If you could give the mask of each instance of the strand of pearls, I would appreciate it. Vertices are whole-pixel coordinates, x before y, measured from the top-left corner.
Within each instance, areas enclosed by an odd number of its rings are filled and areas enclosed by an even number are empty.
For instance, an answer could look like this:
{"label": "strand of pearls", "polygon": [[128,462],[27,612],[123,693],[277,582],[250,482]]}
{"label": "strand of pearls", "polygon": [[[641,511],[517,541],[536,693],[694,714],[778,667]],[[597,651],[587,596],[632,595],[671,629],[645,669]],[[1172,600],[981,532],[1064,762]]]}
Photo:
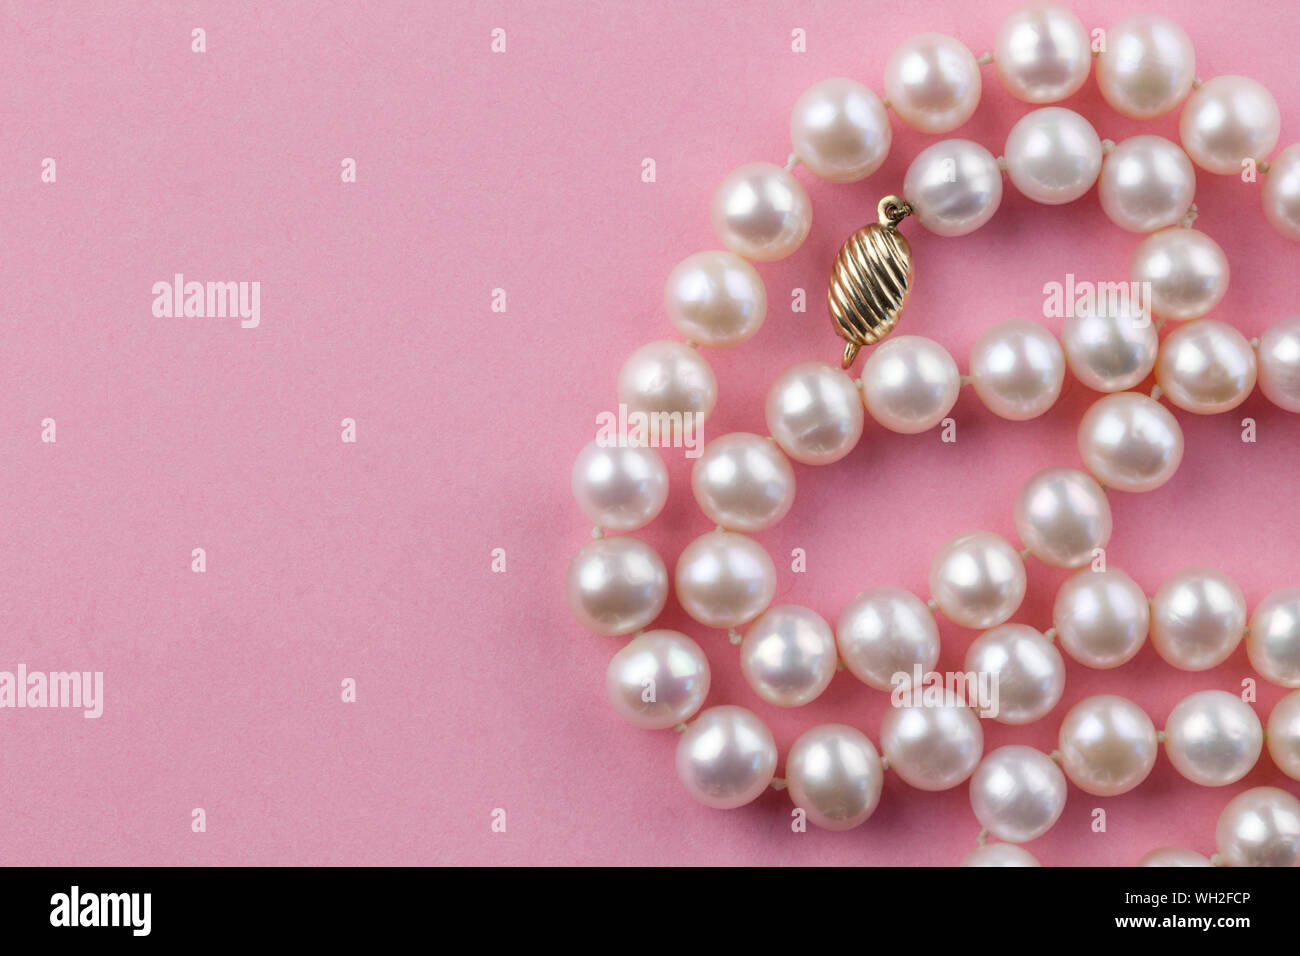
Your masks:
{"label": "strand of pearls", "polygon": [[[1104,212],[1121,228],[1147,235],[1132,257],[1131,278],[1151,285],[1150,312],[1183,323],[1162,341],[1146,316],[1089,309],[1067,319],[1060,339],[1033,322],[994,325],[976,342],[965,377],[942,345],[918,335],[893,336],[872,349],[858,380],[820,361],[795,364],[772,383],[765,408],[769,436],[733,432],[709,443],[691,473],[692,492],[716,529],[689,543],[674,568],[675,593],[687,614],[705,626],[729,630],[746,680],[771,705],[796,708],[820,696],[840,668],[876,689],[890,690],[896,674],[932,671],[940,652],[935,612],[981,633],[967,652],[966,669],[998,679],[1001,723],[1031,723],[1052,710],[1064,692],[1065,654],[1085,666],[1110,669],[1130,660],[1147,640],[1173,667],[1195,671],[1217,666],[1245,639],[1252,666],[1271,682],[1300,689],[1300,587],[1269,594],[1249,620],[1240,588],[1217,570],[1191,567],[1168,578],[1150,599],[1123,571],[1085,568],[1113,532],[1106,490],[1150,491],[1169,481],[1183,457],[1182,428],[1158,398],[1193,414],[1225,413],[1258,388],[1279,407],[1300,412],[1300,317],[1285,319],[1254,342],[1208,315],[1228,288],[1228,260],[1214,240],[1191,228],[1196,166],[1212,174],[1236,174],[1249,162],[1268,174],[1262,192],[1265,216],[1282,235],[1300,240],[1300,143],[1267,160],[1280,135],[1278,108],[1264,86],[1242,76],[1196,81],[1193,47],[1182,29],[1163,16],[1141,15],[1113,26],[1096,66],[1100,92],[1119,113],[1140,118],[1163,115],[1184,100],[1179,146],[1156,135],[1104,142],[1084,116],[1059,106],[1034,109],[1013,126],[1001,158],[965,139],[942,140],[919,153],[905,175],[903,196],[922,225],[943,237],[969,234],[991,218],[1001,202],[1003,174],[1028,198],[1048,205],[1074,201],[1097,183]],[[607,668],[607,692],[615,710],[637,727],[678,730],[677,771],[686,788],[705,805],[733,809],[777,785],[820,827],[848,830],[872,815],[887,768],[919,790],[944,790],[969,781],[972,809],[984,830],[964,865],[1038,865],[1019,844],[1047,832],[1063,810],[1067,779],[1086,792],[1106,796],[1129,791],[1148,777],[1161,742],[1177,771],[1202,786],[1224,786],[1242,779],[1262,753],[1266,734],[1252,708],[1226,691],[1197,691],[1175,707],[1161,732],[1135,703],[1109,694],[1081,700],[1063,719],[1056,753],[1009,745],[985,754],[980,719],[968,706],[893,707],[882,722],[880,752],[860,730],[839,723],[815,727],[794,742],[779,780],[777,745],[762,719],[743,707],[703,707],[710,686],[710,664],[699,644],[675,630],[647,630],[668,600],[668,569],[650,546],[625,534],[654,520],[667,500],[668,474],[655,450],[593,443],[580,452],[572,474],[575,498],[597,529],[568,569],[568,597],[577,620],[596,633],[634,636]],[[655,341],[634,352],[618,374],[618,399],[632,411],[709,414],[717,401],[717,380],[698,347],[735,347],[756,334],[766,316],[766,291],[751,261],[776,261],[796,251],[812,229],[811,200],[791,171],[798,162],[832,183],[860,181],[881,166],[892,140],[888,111],[921,132],[946,133],[965,123],[979,105],[982,64],[992,63],[1009,93],[1033,105],[1058,102],[1081,88],[1095,59],[1079,18],[1056,4],[1030,4],[1003,21],[993,52],[977,59],[954,37],[923,33],[900,44],[885,66],[885,99],[846,77],[819,82],[800,96],[792,114],[790,163],[747,163],[726,176],[713,197],[712,221],[725,250],[695,253],[673,268],[664,293],[668,318],[687,341]],[[825,466],[846,456],[862,438],[866,414],[890,431],[916,434],[940,424],[967,383],[992,412],[1011,421],[1036,418],[1056,403],[1067,366],[1085,386],[1104,393],[1079,423],[1079,449],[1085,470],[1052,467],[1031,477],[1017,495],[1013,516],[1024,550],[985,530],[958,535],[942,546],[931,565],[928,602],[899,588],[873,587],[853,599],[833,629],[816,611],[793,605],[772,607],[777,572],[764,548],[747,536],[780,522],[794,502],[796,463]],[[1218,823],[1218,863],[1300,864],[1300,800],[1276,788],[1255,788],[1229,802]],[[1081,569],[1059,588],[1048,632],[1007,622],[1024,598],[1028,556],[1054,567]],[[1277,704],[1268,722],[1268,750],[1283,773],[1300,780],[1300,690]],[[1209,865],[1191,850],[1162,847],[1143,858],[1142,865]],[[1129,391],[1154,371],[1157,386],[1152,396]]]}

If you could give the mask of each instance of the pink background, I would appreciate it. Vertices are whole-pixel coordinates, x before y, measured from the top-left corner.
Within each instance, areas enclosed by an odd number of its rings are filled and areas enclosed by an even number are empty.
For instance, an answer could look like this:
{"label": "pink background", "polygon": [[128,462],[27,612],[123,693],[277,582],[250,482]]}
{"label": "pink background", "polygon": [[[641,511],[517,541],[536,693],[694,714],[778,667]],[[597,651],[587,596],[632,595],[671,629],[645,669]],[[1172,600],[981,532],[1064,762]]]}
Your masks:
{"label": "pink background", "polygon": [[[0,184],[5,232],[0,484],[4,497],[0,669],[104,670],[106,710],[97,722],[72,711],[0,711],[0,861],[19,864],[450,863],[956,863],[978,831],[963,787],[937,795],[910,790],[890,774],[876,816],[853,833],[790,833],[788,796],[774,792],[730,814],[695,806],[674,777],[672,735],[624,726],[604,701],[603,671],[618,642],[583,632],[566,611],[564,569],[590,531],[568,493],[570,463],[613,398],[617,366],[641,342],[673,334],[660,305],[665,274],[688,253],[717,246],[706,217],[710,193],[727,170],[748,160],[785,160],[790,105],[813,80],[850,74],[878,89],[888,51],[914,31],[949,31],[982,53],[1011,2],[686,3],[266,4],[0,4]],[[1075,424],[1094,396],[1069,378],[1058,408],[1031,424],[996,420],[967,391],[956,406],[959,442],[887,433],[873,424],[848,460],[822,471],[798,467],[799,499],[787,520],[760,538],[778,560],[780,602],[805,603],[832,620],[859,589],[888,582],[923,593],[930,556],[947,536],[976,527],[1012,534],[1011,501],[1022,480],[1048,464],[1077,464]],[[1112,494],[1116,526],[1108,558],[1150,590],[1183,565],[1214,564],[1238,579],[1252,607],[1271,589],[1300,583],[1299,422],[1255,395],[1234,415],[1182,420],[1189,451],[1176,478],[1153,495]],[[1124,279],[1137,238],[1110,225],[1091,194],[1069,207],[1036,207],[1009,189],[994,222],[970,238],[944,241],[909,225],[919,276],[904,327],[944,342],[962,365],[978,332],[999,319],[1040,316],[1044,281]],[[897,124],[889,162],[865,183],[834,187],[799,171],[815,202],[814,232],[796,256],[762,269],[772,303],[766,326],[746,348],[710,354],[722,396],[705,436],[763,428],[762,400],[771,378],[793,361],[839,355],[822,303],[829,260],[928,141]],[[1219,808],[1246,785],[1285,784],[1266,756],[1243,783],[1215,792],[1182,781],[1163,758],[1138,792],[1102,801],[1072,789],[1061,823],[1029,847],[1044,863],[1126,864],[1155,845],[1183,844],[1209,854]],[[1217,314],[1252,336],[1297,308],[1296,250],[1267,227],[1254,185],[1199,173],[1199,224],[1228,250],[1233,285]],[[1300,130],[1294,58],[1300,11],[1293,3],[1151,2],[1139,6],[1173,13],[1194,38],[1201,77],[1245,71],[1271,88],[1283,112],[1283,146]],[[1249,671],[1243,648],[1214,672],[1177,673],[1148,649],[1116,672],[1070,666],[1062,705],[1033,727],[987,726],[988,747],[1019,741],[1051,750],[1061,715],[1076,699],[1107,690],[1137,699],[1160,725],[1175,701],[1197,688],[1237,689]],[[749,705],[770,721],[781,749],[817,722],[849,721],[876,737],[887,698],[842,674],[815,704],[790,713],[762,705],[744,683],[724,634],[694,625],[671,601],[661,623],[694,635],[715,665],[711,702]],[[193,279],[262,282],[261,328],[241,329],[236,319],[154,319],[150,286],[178,271]],[[669,563],[707,524],[686,490],[687,463],[673,452],[668,509],[644,534]],[[981,110],[959,133],[997,151],[1026,106],[1011,101],[988,68]],[[1146,130],[1176,138],[1176,114],[1146,125],[1123,120],[1104,106],[1092,81],[1069,102],[1113,140]],[[1030,594],[1015,619],[1046,628],[1060,574],[1030,562]],[[1076,3],[1087,27],[1107,26],[1135,7],[1126,2]],[[942,669],[957,668],[973,634],[945,624]],[[1257,709],[1263,719],[1282,691],[1262,684]],[[809,313],[790,313],[791,288],[807,288]],[[1089,832],[1092,807],[1107,807],[1108,833]],[[357,158],[359,182],[340,183],[342,158]],[[1256,445],[1238,440],[1244,416],[1259,422]],[[793,547],[808,551],[807,574],[789,572]],[[45,156],[58,160],[56,185],[38,180]],[[189,52],[194,26],[206,28],[208,53]],[[193,547],[208,551],[206,575],[189,571]],[[489,52],[492,28],[507,30],[507,53]],[[342,418],[357,420],[358,443],[340,442]],[[358,703],[339,701],[344,677],[357,679]],[[57,445],[39,441],[45,417],[57,420]],[[642,158],[657,160],[657,183],[640,182]],[[207,833],[190,832],[192,808],[206,809]],[[490,832],[492,809],[507,810],[507,833]],[[794,27],[807,30],[807,53],[790,52]],[[496,287],[508,291],[508,313],[489,310]],[[492,549],[506,549],[507,573],[491,573]]]}

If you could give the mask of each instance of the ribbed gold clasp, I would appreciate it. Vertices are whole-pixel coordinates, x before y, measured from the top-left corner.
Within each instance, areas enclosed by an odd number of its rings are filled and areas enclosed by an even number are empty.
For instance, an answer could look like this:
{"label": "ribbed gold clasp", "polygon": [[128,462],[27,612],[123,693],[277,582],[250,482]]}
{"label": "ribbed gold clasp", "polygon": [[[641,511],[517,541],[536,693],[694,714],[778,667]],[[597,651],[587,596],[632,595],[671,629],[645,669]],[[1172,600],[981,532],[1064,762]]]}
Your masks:
{"label": "ribbed gold clasp", "polygon": [[841,248],[834,263],[828,293],[828,305],[836,331],[846,342],[841,367],[849,368],[861,347],[876,343],[894,328],[909,295],[913,276],[912,256],[908,242],[897,230],[897,225],[912,212],[912,207],[902,198],[890,194],[878,202],[878,222],[867,225],[849,237]]}

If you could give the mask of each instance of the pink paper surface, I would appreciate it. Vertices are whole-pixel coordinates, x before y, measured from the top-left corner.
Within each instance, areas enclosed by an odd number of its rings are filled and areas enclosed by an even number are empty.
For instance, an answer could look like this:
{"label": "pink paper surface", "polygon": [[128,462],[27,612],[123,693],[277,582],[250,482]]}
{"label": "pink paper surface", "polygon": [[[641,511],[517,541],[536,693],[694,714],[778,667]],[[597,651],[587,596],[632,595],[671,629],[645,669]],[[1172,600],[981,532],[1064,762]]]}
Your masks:
{"label": "pink paper surface", "polygon": [[[604,700],[604,667],[619,642],[583,632],[565,607],[563,573],[590,530],[569,495],[569,467],[613,397],[617,367],[639,343],[674,334],[661,309],[664,277],[681,257],[717,245],[706,210],[720,177],[742,161],[785,159],[790,105],[812,81],[849,74],[879,90],[887,53],[912,32],[946,31],[984,52],[1010,2],[841,2],[178,4],[5,3],[0,10],[0,197],[3,201],[3,537],[0,669],[103,671],[104,716],[92,721],[71,710],[0,710],[0,861],[15,864],[377,864],[478,863],[955,864],[975,843],[966,788],[922,794],[889,774],[879,811],[857,831],[791,833],[789,796],[773,791],[734,813],[696,806],[674,776],[675,735],[627,727]],[[832,620],[864,586],[893,583],[923,594],[930,555],[952,534],[981,527],[1012,536],[1011,504],[1020,482],[1043,466],[1077,464],[1076,423],[1095,396],[1070,378],[1057,408],[1037,422],[1001,422],[965,391],[954,412],[960,439],[889,434],[872,423],[851,457],[827,469],[797,468],[800,496],[786,521],[760,536],[779,566],[778,602],[807,604]],[[1252,608],[1270,590],[1300,583],[1300,421],[1255,394],[1234,414],[1201,419],[1179,412],[1189,451],[1175,479],[1152,495],[1111,494],[1116,526],[1108,558],[1149,590],[1181,566],[1215,565],[1239,580]],[[1038,207],[1009,188],[997,217],[972,237],[940,240],[909,224],[918,280],[903,326],[947,345],[963,368],[976,335],[999,319],[1041,316],[1044,281],[1125,279],[1137,238],[1109,224],[1092,193],[1070,206]],[[799,169],[816,207],[812,236],[790,260],[761,267],[772,306],[761,334],[741,349],[709,353],[722,395],[705,435],[761,430],[767,384],[789,363],[839,355],[822,303],[830,259],[931,138],[897,124],[885,167],[859,185],[825,185]],[[1093,799],[1072,788],[1061,822],[1029,847],[1045,864],[1128,864],[1152,847],[1177,843],[1211,854],[1215,817],[1233,793],[1263,783],[1300,791],[1265,758],[1242,783],[1212,791],[1182,780],[1163,757],[1144,786],[1121,798]],[[1268,228],[1255,185],[1198,172],[1198,223],[1228,251],[1233,284],[1216,314],[1253,336],[1300,307],[1296,249]],[[1244,72],[1268,85],[1282,109],[1284,146],[1300,128],[1294,57],[1300,11],[1293,3],[1151,2],[1183,23],[1197,47],[1199,76]],[[1212,672],[1178,673],[1147,647],[1126,667],[1100,673],[1070,663],[1064,701],[1028,728],[986,724],[987,747],[1022,742],[1050,750],[1067,707],[1100,691],[1131,696],[1160,724],[1176,701],[1197,688],[1237,689],[1251,672],[1243,648]],[[876,739],[887,697],[841,674],[813,705],[783,713],[761,703],[744,682],[725,634],[694,625],[672,600],[660,623],[690,633],[708,650],[715,676],[709,702],[749,705],[770,722],[781,749],[818,722],[851,722]],[[226,318],[155,318],[151,287],[179,272],[194,280],[261,282],[261,325]],[[708,525],[688,493],[689,462],[670,452],[670,504],[644,536],[669,562]],[[1008,128],[1030,108],[1009,99],[988,67],[982,106],[958,134],[1000,152]],[[1122,119],[1104,104],[1092,80],[1069,102],[1112,140],[1147,131],[1177,138],[1177,113],[1146,124]],[[1061,573],[1030,562],[1030,592],[1015,620],[1046,628]],[[1102,0],[1074,5],[1087,27],[1106,27],[1136,7]],[[973,633],[945,624],[942,669],[957,669]],[[1263,719],[1283,691],[1261,681],[1256,709]],[[807,289],[808,313],[791,313],[791,289]],[[1244,417],[1257,421],[1257,443],[1239,440]],[[807,573],[790,572],[794,547],[807,551]],[[341,182],[343,159],[357,160],[357,182]],[[1094,807],[1107,810],[1107,832],[1091,831]],[[44,158],[56,159],[57,182],[40,181]],[[791,52],[793,29],[806,30],[807,53]],[[193,28],[206,30],[206,53],[191,52]],[[656,182],[641,181],[642,159],[656,160]],[[506,573],[492,573],[493,549],[505,549]],[[356,443],[340,440],[345,418],[356,420]],[[56,420],[57,442],[41,441],[44,419]],[[207,572],[191,571],[191,551],[202,547]],[[340,699],[344,679],[356,680],[356,703]],[[505,30],[506,52],[491,52],[493,29]],[[506,290],[507,312],[492,312],[494,289]]]}

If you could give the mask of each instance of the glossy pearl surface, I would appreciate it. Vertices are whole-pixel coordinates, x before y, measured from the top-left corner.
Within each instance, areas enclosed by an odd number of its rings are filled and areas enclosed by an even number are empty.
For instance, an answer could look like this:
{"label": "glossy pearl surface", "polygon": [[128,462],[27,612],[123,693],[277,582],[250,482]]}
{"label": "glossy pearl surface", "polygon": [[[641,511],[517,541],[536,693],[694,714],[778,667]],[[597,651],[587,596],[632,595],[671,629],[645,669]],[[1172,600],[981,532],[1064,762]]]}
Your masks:
{"label": "glossy pearl surface", "polygon": [[1092,124],[1079,113],[1059,107],[1047,107],[1027,113],[1011,129],[1004,148],[1009,178],[1022,194],[1039,203],[1053,205],[1071,202],[1085,194],[1097,180],[1103,161],[1101,140]]}
{"label": "glossy pearl surface", "polygon": [[1231,578],[1214,569],[1190,566],[1168,577],[1157,590],[1151,601],[1151,640],[1156,651],[1171,665],[1181,670],[1196,671],[1210,669],[1226,660],[1242,640],[1247,622],[1246,602],[1240,588]]}
{"label": "glossy pearl surface", "polygon": [[1239,780],[1253,769],[1263,748],[1263,730],[1260,720],[1251,707],[1234,694],[1218,690],[1206,690],[1190,694],[1174,707],[1165,723],[1166,751],[1172,764],[1187,779],[1204,786],[1226,786]]}
{"label": "glossy pearl surface", "polygon": [[885,66],[884,90],[891,107],[906,124],[922,132],[934,134],[951,131],[966,122],[978,106],[982,85],[979,67],[973,55],[961,42],[950,36],[936,33],[923,33],[907,38],[892,52]]}
{"label": "glossy pearl surface", "polygon": [[971,778],[970,797],[972,808],[981,825],[997,838],[1010,843],[1027,842],[1040,836],[1052,827],[1063,811],[1066,798],[1066,780],[1061,771],[1046,754],[1026,746],[1012,745],[996,749],[985,757]]}
{"label": "glossy pearl surface", "polygon": [[1139,245],[1132,258],[1131,277],[1134,281],[1150,283],[1150,308],[1159,317],[1182,321],[1199,318],[1210,312],[1222,299],[1228,287],[1229,269],[1228,262],[1220,246],[1206,234],[1190,228],[1172,227],[1152,234]]}
{"label": "glossy pearl surface", "polygon": [[863,400],[867,410],[878,423],[894,432],[912,434],[928,430],[941,422],[955,404],[960,388],[960,376],[954,360],[942,346],[930,339],[918,336],[903,335],[890,337],[873,349],[866,360],[861,375]]}
{"label": "glossy pearl surface", "polygon": [[892,129],[884,105],[874,92],[856,80],[840,77],[821,81],[808,88],[797,101],[791,116],[791,137],[794,154],[816,175],[831,182],[844,183],[860,180],[875,171],[887,156],[892,140]]}
{"label": "glossy pearl surface", "polygon": [[946,542],[933,559],[929,575],[929,584],[932,596],[939,608],[949,619],[963,627],[985,629],[993,627],[1009,618],[1019,607],[1026,590],[1025,568],[1019,553],[1004,539],[990,532],[976,531],[960,535]]}
{"label": "glossy pearl surface", "polygon": [[1084,699],[1071,708],[1062,723],[1059,734],[1059,745],[1064,773],[1080,789],[1097,796],[1112,796],[1128,792],[1143,782],[1154,767],[1158,751],[1156,730],[1149,716],[1136,704],[1125,698],[1113,695],[1100,695]]}
{"label": "glossy pearl surface", "polygon": [[749,626],[740,648],[740,666],[745,679],[760,697],[768,703],[781,707],[797,707],[809,703],[825,691],[836,671],[837,657],[834,635],[826,621],[810,609],[793,605],[783,605],[769,609]]}
{"label": "glossy pearl surface", "polygon": [[1033,855],[1017,845],[1006,843],[990,843],[975,849],[965,856],[959,866],[966,867],[1037,867],[1042,866]]}
{"label": "glossy pearl surface", "polygon": [[644,526],[658,515],[666,502],[668,491],[668,473],[660,455],[654,448],[631,446],[602,446],[594,440],[579,453],[572,470],[571,485],[574,496],[582,511],[595,525],[609,530],[628,531]]}
{"label": "glossy pearl surface", "polygon": [[859,826],[871,816],[879,802],[883,781],[883,770],[878,753],[869,739],[855,728],[841,724],[828,724],[812,728],[794,742],[787,757],[785,772],[790,796],[796,807],[804,809],[809,821],[824,829],[845,830]]}
{"label": "glossy pearl surface", "polygon": [[1098,55],[1096,69],[1098,86],[1103,97],[1117,112],[1135,119],[1147,119],[1162,115],[1174,109],[1190,92],[1195,76],[1195,54],[1190,38],[1176,22],[1162,15],[1142,13],[1124,18],[1107,31],[1106,49]]}
{"label": "glossy pearl surface", "polygon": [[666,729],[688,720],[703,704],[709,690],[711,674],[707,658],[698,644],[685,635],[671,630],[653,630],[637,636],[613,656],[607,670],[606,691],[612,706],[629,723],[644,729]]}
{"label": "glossy pearl surface", "polygon": [[713,409],[717,398],[717,382],[712,369],[698,351],[681,342],[662,340],[649,343],[636,350],[625,362],[620,371],[617,382],[618,399],[633,412],[667,412],[696,413],[706,417]]}
{"label": "glossy pearl surface", "polygon": [[1173,405],[1196,414],[1218,414],[1232,409],[1244,402],[1254,388],[1257,376],[1256,355],[1247,339],[1234,327],[1213,319],[1198,319],[1175,328],[1161,344],[1155,371],[1157,381]]}
{"label": "glossy pearl surface", "polygon": [[1300,586],[1275,591],[1266,596],[1257,606],[1251,618],[1246,643],[1248,657],[1253,667],[1269,681],[1287,687],[1300,688]]}
{"label": "glossy pearl surface", "polygon": [[904,179],[903,196],[913,208],[915,216],[926,229],[940,236],[953,237],[969,234],[987,222],[997,210],[1002,198],[1002,173],[994,156],[984,147],[968,140],[952,139],[933,144],[917,155],[910,165]]}
{"label": "glossy pearl surface", "polygon": [[977,395],[990,411],[1003,418],[1014,421],[1029,420],[1043,414],[1055,404],[1064,382],[1065,361],[1062,349],[1054,335],[1037,322],[1011,320],[989,327],[976,341],[970,360],[970,378]]}
{"label": "glossy pearl surface", "polygon": [[1181,148],[1169,140],[1153,135],[1138,135],[1122,141],[1105,157],[1099,179],[1099,197],[1104,213],[1119,227],[1132,232],[1147,234],[1179,223],[1187,213],[1194,199],[1196,182],[1192,164]]}
{"label": "glossy pearl surface", "polygon": [[1284,237],[1293,240],[1300,240],[1300,144],[1294,144],[1281,151],[1271,162],[1271,166],[1264,180],[1262,191],[1263,210],[1270,224]]}
{"label": "glossy pearl surface", "polygon": [[674,327],[689,340],[709,347],[728,347],[740,344],[751,338],[761,327],[767,313],[767,298],[764,284],[756,269],[747,261],[733,252],[712,250],[693,254],[682,261],[669,273],[664,295],[665,310]]}
{"label": "glossy pearl surface", "polygon": [[803,464],[824,465],[840,460],[856,446],[862,434],[865,415],[860,394],[853,380],[841,370],[819,362],[803,362],[788,368],[777,377],[767,395],[765,413],[767,426],[773,438],[790,457]]}
{"label": "glossy pearl surface", "polygon": [[1270,327],[1261,337],[1258,352],[1258,381],[1261,392],[1273,403],[1287,411],[1300,412],[1300,315],[1282,320]]}
{"label": "glossy pearl surface", "polygon": [[1093,404],[1084,415],[1079,426],[1079,451],[1088,470],[1103,484],[1121,491],[1136,492],[1155,490],[1172,478],[1182,460],[1184,449],[1183,433],[1177,421],[1167,409],[1148,396],[1132,392],[1123,392],[1105,396]]}
{"label": "glossy pearl surface", "polygon": [[1053,607],[1053,623],[1062,649],[1074,659],[1088,667],[1106,669],[1119,666],[1134,657],[1147,638],[1149,626],[1149,605],[1146,595],[1133,579],[1122,571],[1113,568],[1103,571],[1081,570],[1065,581],[1058,592]]}
{"label": "glossy pearl surface", "polygon": [[1265,159],[1277,144],[1281,123],[1280,112],[1272,95],[1261,83],[1243,76],[1224,75],[1211,78],[1191,94],[1181,115],[1179,127],[1182,143],[1191,159],[1211,173],[1238,175],[1243,171],[1243,160],[1249,159],[1257,161]]}
{"label": "glossy pearl surface", "polygon": [[699,802],[717,809],[732,809],[750,803],[764,792],[774,776],[778,758],[776,744],[769,729],[755,714],[738,706],[720,706],[707,709],[681,734],[676,751],[676,768],[680,781]]}
{"label": "glossy pearl surface", "polygon": [[1062,346],[1072,373],[1088,388],[1107,393],[1131,389],[1145,379],[1153,369],[1158,353],[1158,334],[1151,317],[1143,315],[1140,307],[1127,299],[1113,308],[1096,306],[1073,310],[1065,319],[1062,331]]}
{"label": "glossy pearl surface", "polygon": [[692,468],[691,487],[697,503],[708,518],[725,529],[749,533],[760,531],[775,525],[787,514],[794,502],[796,485],[793,469],[777,445],[765,438],[749,433],[732,433],[715,439],[706,446]]}
{"label": "glossy pearl surface", "polygon": [[998,702],[996,713],[987,715],[1000,723],[1013,724],[1032,723],[1047,714],[1059,702],[1065,686],[1065,666],[1059,651],[1037,629],[1021,624],[1004,624],[986,632],[970,644],[965,657],[965,670],[972,673],[990,675],[997,685]]}
{"label": "glossy pearl surface", "polygon": [[979,718],[966,706],[914,706],[890,707],[882,720],[880,739],[881,747],[893,771],[909,785],[920,790],[937,791],[953,788],[968,778],[979,763],[983,748],[983,733]]}
{"label": "glossy pearl surface", "polygon": [[1273,787],[1259,787],[1244,792],[1231,800],[1220,815],[1216,828],[1216,842],[1219,855],[1228,866],[1300,866],[1300,800],[1286,791]]}
{"label": "glossy pearl surface", "polygon": [[910,591],[892,587],[871,588],[857,595],[844,610],[837,623],[836,634],[839,653],[850,673],[871,687],[887,691],[893,689],[895,675],[908,675],[903,685],[910,684],[915,667],[920,666],[922,675],[928,673],[937,665],[940,652],[940,638],[937,624],[928,607]]}
{"label": "glossy pearl surface", "polygon": [[804,187],[789,171],[773,163],[757,162],[739,167],[726,177],[715,192],[711,213],[714,230],[725,247],[744,258],[759,261],[772,261],[786,258],[800,247],[811,229],[812,206]]}
{"label": "glossy pearl surface", "polygon": [[746,536],[724,531],[713,531],[698,537],[683,550],[676,565],[675,584],[678,600],[688,615],[706,626],[718,628],[736,627],[758,616],[770,603],[775,592],[776,574],[774,563],[764,548]]}
{"label": "glossy pearl surface", "polygon": [[1085,83],[1091,66],[1091,51],[1088,34],[1079,18],[1065,7],[1052,3],[1030,3],[1016,9],[1002,21],[995,39],[994,64],[1004,86],[1013,97],[1029,103],[1050,103],[1069,97]]}
{"label": "glossy pearl surface", "polygon": [[579,551],[569,566],[566,587],[569,606],[576,619],[585,627],[599,634],[620,635],[632,633],[650,624],[661,612],[666,602],[668,590],[667,572],[662,560],[651,547],[638,539],[625,536],[613,536],[593,540]]}
{"label": "glossy pearl surface", "polygon": [[1093,559],[1095,550],[1105,548],[1112,531],[1111,509],[1103,489],[1090,475],[1072,468],[1049,468],[1035,474],[1022,485],[1015,501],[1014,514],[1017,533],[1027,549],[1039,560],[1053,567],[1076,568],[1086,565]]}
{"label": "glossy pearl surface", "polygon": [[1266,741],[1270,756],[1279,770],[1291,779],[1300,780],[1300,691],[1294,691],[1281,699],[1272,709],[1266,727]]}

